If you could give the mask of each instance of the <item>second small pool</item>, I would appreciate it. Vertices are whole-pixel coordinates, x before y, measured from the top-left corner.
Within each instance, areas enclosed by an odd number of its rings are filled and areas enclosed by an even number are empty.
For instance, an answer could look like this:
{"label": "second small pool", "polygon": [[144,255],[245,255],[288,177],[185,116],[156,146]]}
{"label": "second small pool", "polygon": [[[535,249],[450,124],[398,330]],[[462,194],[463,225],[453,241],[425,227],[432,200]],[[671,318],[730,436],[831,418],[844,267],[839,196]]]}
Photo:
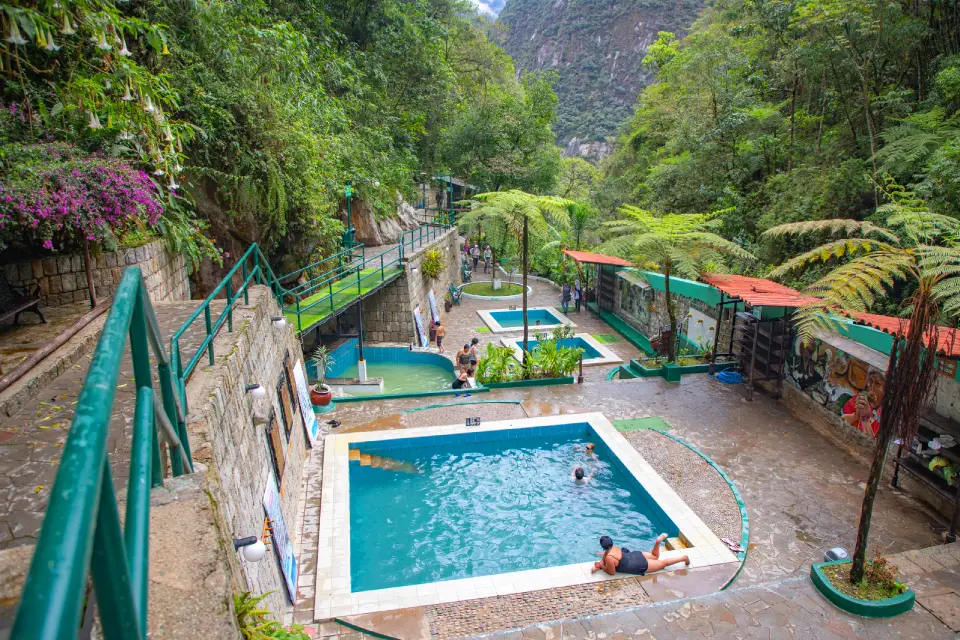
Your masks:
{"label": "second small pool", "polygon": [[[597,340],[588,334],[582,333],[569,338],[560,339],[560,348],[583,348],[583,366],[621,363],[622,359],[609,349],[600,344]],[[513,348],[515,357],[522,362],[522,338],[511,338],[502,338],[501,342],[506,346]],[[533,354],[539,347],[539,341],[535,339],[528,339],[528,350]]]}
{"label": "second small pool", "polygon": [[[512,309],[479,310],[477,313],[492,332],[510,332],[519,330],[523,328],[523,311],[519,309]],[[531,330],[548,330],[560,326],[575,326],[568,318],[552,307],[528,307],[527,313],[528,325]]]}

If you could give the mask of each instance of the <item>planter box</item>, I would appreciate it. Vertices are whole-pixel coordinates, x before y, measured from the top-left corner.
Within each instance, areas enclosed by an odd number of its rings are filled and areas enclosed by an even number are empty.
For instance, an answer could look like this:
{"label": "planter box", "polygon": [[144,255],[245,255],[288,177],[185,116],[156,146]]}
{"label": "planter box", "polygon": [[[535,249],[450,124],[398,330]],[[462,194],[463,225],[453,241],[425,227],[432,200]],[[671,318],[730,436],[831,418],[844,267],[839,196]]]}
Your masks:
{"label": "planter box", "polygon": [[574,377],[569,377],[520,380],[495,383],[488,383],[483,385],[484,388],[492,389],[515,388],[572,384],[574,383]]}
{"label": "planter box", "polygon": [[841,564],[851,564],[850,560],[833,561],[813,564],[811,568],[811,579],[814,585],[821,594],[834,605],[845,612],[864,617],[873,618],[884,618],[897,616],[913,609],[915,601],[915,594],[909,590],[896,596],[881,600],[870,601],[860,600],[847,595],[836,589],[822,570],[823,567]]}
{"label": "planter box", "polygon": [[[662,365],[652,368],[644,365],[643,361],[633,359],[630,363],[630,371],[637,377],[655,377],[659,376],[664,378],[670,382],[679,382],[682,375],[693,374],[708,373],[710,368],[709,363],[683,366],[674,363],[670,364],[666,363]],[[735,366],[736,362],[715,363],[715,371],[722,371]]]}
{"label": "planter box", "polygon": [[489,392],[488,388],[484,387],[470,388],[465,387],[458,390],[449,389],[441,390],[390,394],[388,393],[363,396],[353,396],[335,397],[335,403],[342,404],[412,398],[423,398],[447,396],[461,394],[472,393],[470,394]]}

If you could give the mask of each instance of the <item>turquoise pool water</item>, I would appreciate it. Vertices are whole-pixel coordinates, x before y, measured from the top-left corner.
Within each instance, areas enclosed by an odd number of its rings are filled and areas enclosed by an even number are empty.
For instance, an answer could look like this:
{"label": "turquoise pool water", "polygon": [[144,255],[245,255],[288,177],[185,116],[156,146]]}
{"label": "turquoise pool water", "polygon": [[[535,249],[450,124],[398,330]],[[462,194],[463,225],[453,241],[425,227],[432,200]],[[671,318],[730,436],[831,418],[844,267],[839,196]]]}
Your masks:
{"label": "turquoise pool water", "polygon": [[[583,359],[586,360],[603,357],[601,353],[580,337],[560,339],[560,346],[566,348],[580,348],[584,350]],[[539,345],[539,341],[535,340],[528,340],[529,348],[531,353],[535,351]],[[512,340],[517,346],[522,348],[522,339]]]}
{"label": "turquoise pool water", "polygon": [[[355,592],[587,562],[595,559],[600,535],[611,535],[618,545],[647,550],[660,532],[676,535],[677,528],[586,424],[498,432],[494,441],[470,442],[484,434],[410,439],[359,444],[358,449],[397,461],[412,463],[418,473],[395,472],[350,462],[351,589]],[[569,476],[576,465],[595,465],[596,473],[587,485],[576,485]],[[581,449],[587,441],[597,444],[597,457],[588,461]]]}
{"label": "turquoise pool water", "polygon": [[[439,367],[431,364],[412,363],[376,362],[367,362],[367,375],[371,378],[381,377],[384,381],[383,390],[384,394],[406,393],[447,389],[451,388],[453,380],[452,369]],[[342,370],[338,377],[353,378],[358,376],[358,364],[353,363]],[[348,395],[366,395],[357,392],[353,392]]]}
{"label": "turquoise pool water", "polygon": [[[523,324],[522,310],[509,310],[507,311],[490,311],[490,316],[503,327],[508,328],[518,327],[522,328]],[[544,309],[536,309],[532,310],[528,310],[528,323],[532,330],[538,320],[545,326],[562,324],[561,319],[551,312]]]}

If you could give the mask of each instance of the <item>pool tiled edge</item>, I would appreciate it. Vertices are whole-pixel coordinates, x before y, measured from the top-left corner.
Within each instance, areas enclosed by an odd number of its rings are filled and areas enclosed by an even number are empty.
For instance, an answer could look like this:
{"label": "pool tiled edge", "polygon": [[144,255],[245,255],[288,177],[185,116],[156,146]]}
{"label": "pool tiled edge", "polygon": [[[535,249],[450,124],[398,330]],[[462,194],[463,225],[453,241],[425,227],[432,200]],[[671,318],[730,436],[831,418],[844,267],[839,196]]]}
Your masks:
{"label": "pool tiled edge", "polygon": [[315,618],[320,621],[335,617],[460,601],[596,582],[627,577],[590,573],[592,561],[569,565],[355,593],[351,593],[350,550],[349,449],[352,444],[434,436],[449,436],[515,429],[524,429],[569,424],[573,422],[589,424],[610,450],[678,527],[694,548],[681,551],[661,551],[664,558],[689,554],[692,568],[737,562],[736,558],[601,413],[580,414],[490,422],[477,427],[454,425],[382,431],[347,433],[327,436],[324,449],[323,479],[318,543]]}
{"label": "pool tiled edge", "polygon": [[[576,333],[571,337],[580,339],[589,345],[594,350],[599,353],[598,357],[590,358],[584,357],[583,364],[585,366],[619,364],[623,363],[623,359],[607,347],[597,341],[594,337],[587,333]],[[523,359],[522,340],[514,337],[505,337],[500,340],[503,345],[511,348],[514,352],[514,357],[521,363]]]}
{"label": "pool tiled edge", "polygon": [[[522,331],[522,326],[514,327],[504,327],[494,318],[493,314],[512,311],[521,311],[521,309],[491,309],[487,310],[478,310],[477,313],[492,333],[501,333]],[[528,313],[534,311],[544,311],[558,320],[555,324],[543,325],[528,325],[531,331],[536,330],[540,331],[551,330],[557,327],[564,326],[576,327],[576,325],[566,316],[561,312],[555,308],[538,306],[539,307],[528,307]]]}

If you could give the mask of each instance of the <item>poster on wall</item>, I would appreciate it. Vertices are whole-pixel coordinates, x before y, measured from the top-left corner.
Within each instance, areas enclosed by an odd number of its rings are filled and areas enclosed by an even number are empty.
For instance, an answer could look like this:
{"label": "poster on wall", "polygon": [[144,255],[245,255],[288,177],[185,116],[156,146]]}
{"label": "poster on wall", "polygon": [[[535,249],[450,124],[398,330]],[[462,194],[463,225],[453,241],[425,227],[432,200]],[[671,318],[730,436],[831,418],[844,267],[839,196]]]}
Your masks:
{"label": "poster on wall", "polygon": [[288,351],[286,351],[284,359],[284,365],[285,379],[288,397],[290,398],[292,414],[291,417],[291,423],[297,423],[296,417],[300,412],[300,408],[299,404],[296,400],[297,396],[295,389],[293,362]]}
{"label": "poster on wall", "polygon": [[282,480],[285,461],[285,451],[283,438],[280,434],[281,430],[277,421],[277,413],[275,409],[269,417],[265,433],[276,477]]}
{"label": "poster on wall", "polygon": [[428,298],[429,304],[433,318],[434,322],[438,322],[441,320],[434,292],[431,288],[428,292]]}
{"label": "poster on wall", "polygon": [[805,345],[799,337],[790,352],[787,364],[787,377],[790,382],[830,412],[838,416],[848,425],[875,438],[879,430],[884,387],[885,371],[818,339]]}
{"label": "poster on wall", "polygon": [[279,490],[275,480],[272,476],[267,482],[267,486],[263,498],[263,505],[271,533],[271,542],[273,546],[283,574],[290,603],[296,603],[296,591],[298,568],[293,546],[290,540],[283,516]]}
{"label": "poster on wall", "polygon": [[313,409],[309,393],[309,389],[306,378],[306,372],[303,363],[298,360],[293,367],[293,374],[305,427],[311,446],[315,446],[319,435],[319,423]]}
{"label": "poster on wall", "polygon": [[424,329],[424,325],[419,304],[417,305],[413,312],[414,319],[421,347],[429,347],[429,339]]}

